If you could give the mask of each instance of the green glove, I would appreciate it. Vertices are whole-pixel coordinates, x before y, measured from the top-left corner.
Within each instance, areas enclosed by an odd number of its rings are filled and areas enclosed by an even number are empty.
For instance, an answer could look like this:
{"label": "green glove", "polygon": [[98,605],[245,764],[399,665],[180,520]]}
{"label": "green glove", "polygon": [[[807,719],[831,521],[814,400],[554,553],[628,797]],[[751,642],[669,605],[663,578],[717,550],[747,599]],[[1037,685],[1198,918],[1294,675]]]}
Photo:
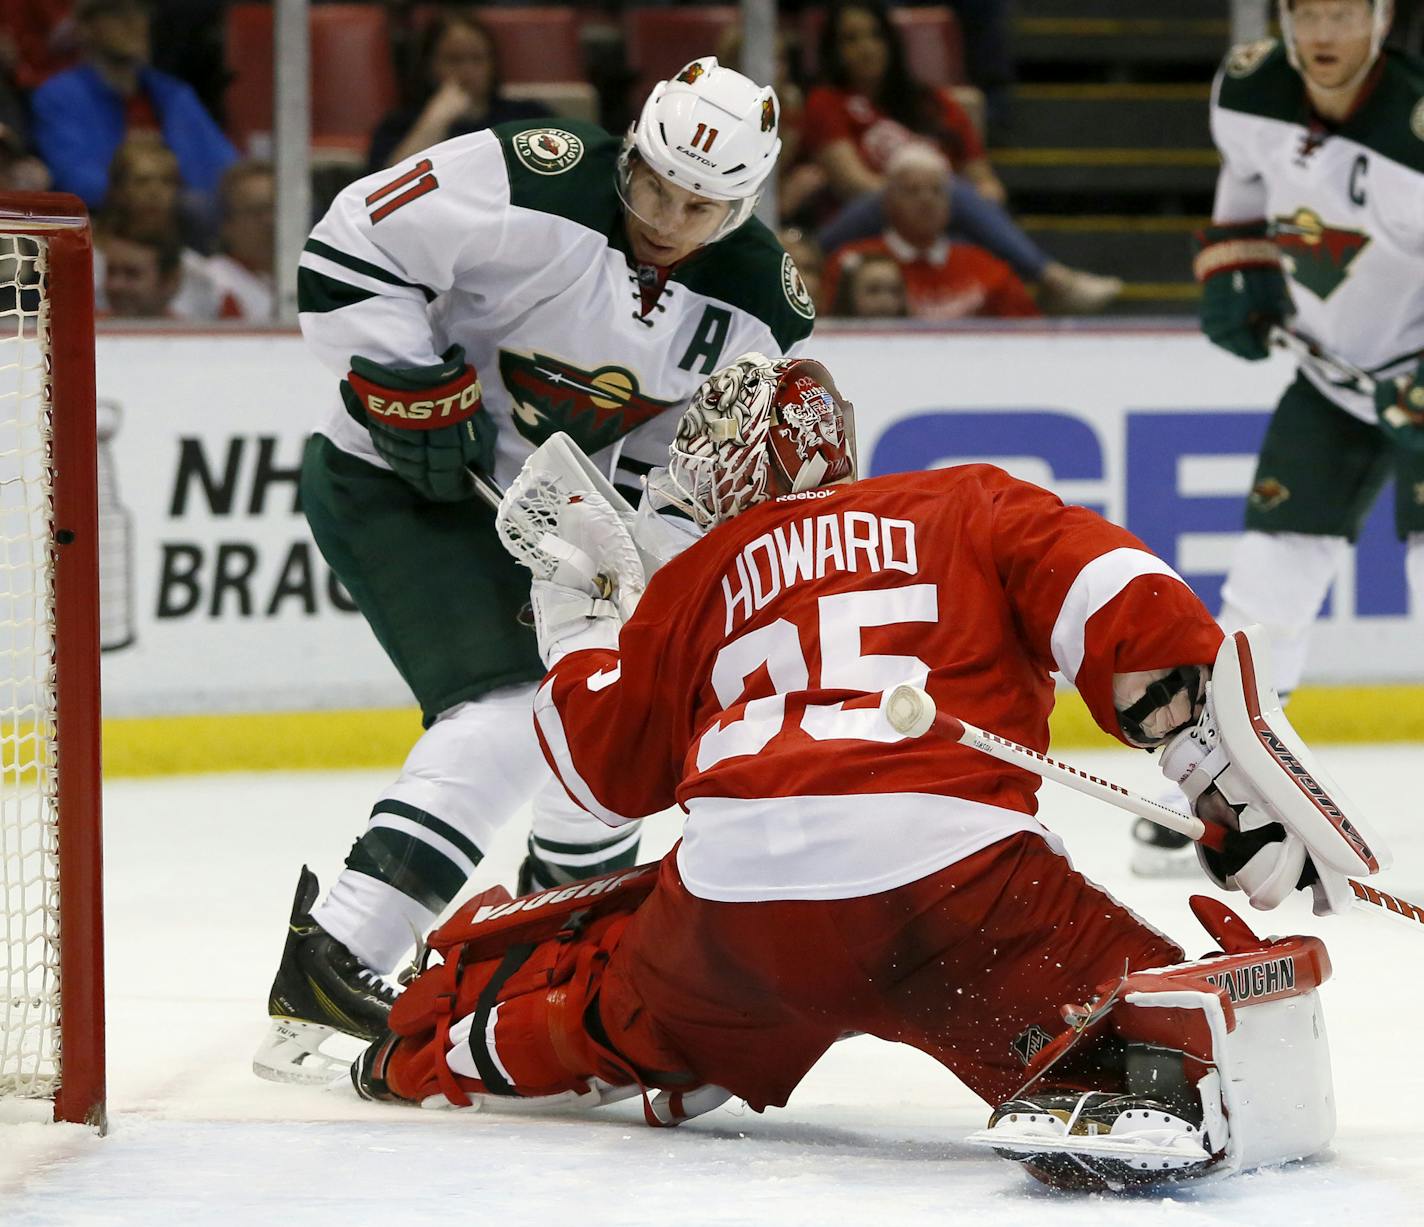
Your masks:
{"label": "green glove", "polygon": [[1424,453],[1424,360],[1411,375],[1401,376],[1396,379],[1384,379],[1377,382],[1374,397],[1381,427],[1393,442],[1410,451]]}
{"label": "green glove", "polygon": [[1270,240],[1265,220],[1231,225],[1210,225],[1196,235],[1198,251],[1194,263],[1195,276],[1202,285],[1200,313],[1203,332],[1211,342],[1244,359],[1255,361],[1268,357],[1267,334],[1271,325],[1282,323],[1294,313],[1276,245]]}
{"label": "green glove", "polygon": [[466,469],[471,465],[488,474],[493,469],[496,427],[483,406],[481,385],[461,346],[455,345],[445,351],[440,364],[413,368],[388,367],[358,356],[351,358],[351,373],[340,385],[347,412],[369,431],[376,450],[398,475],[431,500],[450,502],[474,497],[475,489]]}

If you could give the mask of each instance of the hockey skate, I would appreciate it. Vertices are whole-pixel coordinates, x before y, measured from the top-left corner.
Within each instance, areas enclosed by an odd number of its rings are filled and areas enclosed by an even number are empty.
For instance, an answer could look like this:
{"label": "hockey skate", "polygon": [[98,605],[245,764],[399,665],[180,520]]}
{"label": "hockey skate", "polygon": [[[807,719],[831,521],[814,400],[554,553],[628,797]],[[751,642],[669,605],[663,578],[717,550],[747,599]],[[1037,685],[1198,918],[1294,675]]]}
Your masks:
{"label": "hockey skate", "polygon": [[[1196,879],[1200,873],[1193,843],[1188,837],[1145,818],[1138,818],[1132,828],[1133,845],[1129,865],[1131,873],[1136,877],[1165,879]],[[1161,803],[1188,814],[1184,799],[1177,789],[1172,796],[1157,798]]]}
{"label": "hockey skate", "polygon": [[344,1076],[361,1043],[380,1038],[398,991],[317,924],[309,912],[318,895],[317,877],[303,865],[294,901],[282,958],[269,995],[270,1030],[253,1059],[253,1072],[267,1080],[325,1086]]}
{"label": "hockey skate", "polygon": [[968,1142],[992,1147],[1001,1157],[1020,1162],[1035,1179],[1057,1188],[1115,1192],[1196,1178],[1216,1161],[1203,1143],[1200,1105],[1192,1109],[1138,1095],[1087,1091],[1044,1092],[1010,1100],[996,1108],[986,1128],[969,1136]]}

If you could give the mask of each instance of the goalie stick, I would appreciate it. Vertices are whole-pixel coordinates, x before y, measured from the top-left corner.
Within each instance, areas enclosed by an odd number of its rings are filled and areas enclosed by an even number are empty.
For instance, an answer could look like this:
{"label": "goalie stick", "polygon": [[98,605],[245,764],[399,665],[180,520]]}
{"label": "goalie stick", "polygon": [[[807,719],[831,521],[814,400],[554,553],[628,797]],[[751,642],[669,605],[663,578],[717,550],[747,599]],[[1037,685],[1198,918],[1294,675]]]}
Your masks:
{"label": "goalie stick", "polygon": [[[934,700],[922,687],[903,684],[886,693],[882,706],[888,722],[900,733],[917,739],[933,729],[954,741],[1010,764],[1026,768],[1047,779],[1151,820],[1219,851],[1224,845],[1224,829],[1168,808],[1122,785],[1101,778],[937,710]],[[1424,907],[1347,877],[1356,908],[1370,915],[1385,915],[1424,929]]]}

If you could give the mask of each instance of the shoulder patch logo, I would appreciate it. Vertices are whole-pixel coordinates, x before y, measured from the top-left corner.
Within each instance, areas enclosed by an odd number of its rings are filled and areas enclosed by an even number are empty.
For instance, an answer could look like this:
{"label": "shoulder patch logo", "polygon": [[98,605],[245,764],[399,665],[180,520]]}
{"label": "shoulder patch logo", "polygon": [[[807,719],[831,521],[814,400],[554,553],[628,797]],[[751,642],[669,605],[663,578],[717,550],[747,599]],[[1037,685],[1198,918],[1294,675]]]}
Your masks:
{"label": "shoulder patch logo", "polygon": [[815,307],[808,290],[790,254],[784,252],[781,270],[782,287],[791,308],[804,318],[812,321],[816,315]]}
{"label": "shoulder patch logo", "polygon": [[1233,78],[1244,78],[1254,72],[1267,57],[1277,44],[1275,39],[1266,39],[1233,47],[1226,60],[1225,68],[1227,75]]}
{"label": "shoulder patch logo", "polygon": [[581,160],[585,149],[582,139],[575,134],[562,129],[540,128],[523,131],[514,136],[512,143],[515,154],[522,164],[535,173],[543,175],[555,175],[567,171]]}
{"label": "shoulder patch logo", "polygon": [[1424,140],[1424,98],[1416,104],[1411,116],[1411,129],[1414,135],[1421,140]]}

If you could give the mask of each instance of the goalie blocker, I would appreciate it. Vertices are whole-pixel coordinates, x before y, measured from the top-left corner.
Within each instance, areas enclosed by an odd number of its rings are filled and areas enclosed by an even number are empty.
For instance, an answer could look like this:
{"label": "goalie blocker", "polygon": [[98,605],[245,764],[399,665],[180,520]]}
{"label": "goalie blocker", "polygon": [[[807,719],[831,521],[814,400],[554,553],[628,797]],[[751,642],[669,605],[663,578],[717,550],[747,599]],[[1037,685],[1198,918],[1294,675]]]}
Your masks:
{"label": "goalie blocker", "polygon": [[1347,911],[1355,900],[1347,876],[1367,876],[1390,866],[1390,855],[1382,840],[1290,724],[1275,692],[1264,680],[1271,675],[1266,632],[1259,625],[1227,636],[1220,647],[1198,719],[1167,742],[1161,758],[1162,771],[1182,788],[1198,818],[1226,828],[1225,847],[1219,852],[1198,843],[1198,857],[1209,876],[1223,888],[1245,891],[1254,907],[1272,909],[1296,889],[1312,888],[1317,916]]}

